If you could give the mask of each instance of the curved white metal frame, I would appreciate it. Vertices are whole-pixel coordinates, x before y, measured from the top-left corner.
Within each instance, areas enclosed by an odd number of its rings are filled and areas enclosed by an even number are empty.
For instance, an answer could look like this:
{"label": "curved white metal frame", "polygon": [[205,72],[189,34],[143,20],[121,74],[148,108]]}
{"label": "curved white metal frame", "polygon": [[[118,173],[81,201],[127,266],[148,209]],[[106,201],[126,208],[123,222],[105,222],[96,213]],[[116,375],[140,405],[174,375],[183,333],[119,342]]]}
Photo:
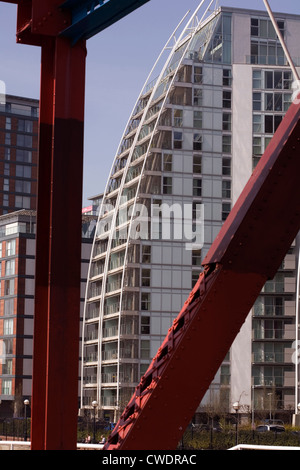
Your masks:
{"label": "curved white metal frame", "polygon": [[[184,58],[185,58],[191,42],[198,29],[199,25],[203,19],[214,0],[212,0],[206,10],[197,26],[194,28],[185,48],[182,53],[181,59],[178,61],[176,69],[174,71],[173,77],[169,84],[169,86],[157,117],[155,125],[150,137],[147,151],[145,155],[137,187],[136,196],[134,201],[132,213],[130,219],[128,233],[128,239],[129,239],[133,221],[134,219],[136,206],[139,190],[147,159],[149,155],[153,138],[158,125],[159,120],[163,111],[165,103],[168,97],[171,88],[174,82],[175,78]],[[202,4],[201,4],[192,16],[185,29],[175,44],[162,71],[158,80],[156,86],[153,90],[152,95],[148,103],[150,108],[151,99],[164,76],[165,72],[168,67],[179,44],[190,25],[195,18]],[[126,266],[124,262],[122,277],[122,288],[124,285]],[[125,260],[127,258],[129,243],[127,242],[125,249]],[[120,306],[122,302],[123,290],[121,287]],[[119,394],[119,381],[118,379],[117,388],[117,398]],[[119,315],[119,332],[120,328],[121,315]],[[119,377],[119,360],[118,365],[117,377]]]}
{"label": "curved white metal frame", "polygon": [[[139,95],[120,141],[118,149],[111,168],[110,175],[107,182],[100,208],[96,230],[92,248],[91,257],[89,265],[84,309],[83,316],[82,339],[81,386],[81,407],[83,407],[84,367],[84,351],[85,343],[84,338],[86,322],[86,313],[90,280],[91,270],[93,259],[93,255],[98,233],[97,228],[103,216],[103,211],[108,194],[109,184],[115,172],[114,169],[120,153],[121,146],[127,134],[127,131],[135,113],[138,104],[145,93],[145,89],[149,85],[152,74],[167,48],[171,50],[159,76],[155,81],[151,94],[135,132],[134,140],[130,148],[125,166],[123,170],[122,180],[118,190],[116,203],[113,211],[111,225],[105,257],[105,262],[102,280],[102,285],[100,301],[98,327],[99,327],[98,340],[97,381],[97,402],[101,403],[101,374],[102,352],[101,347],[103,338],[102,327],[103,327],[104,307],[109,260],[111,252],[112,236],[116,228],[116,220],[125,183],[128,170],[132,161],[132,156],[138,142],[138,138],[154,96],[158,87],[163,79],[171,61],[176,51],[181,43],[188,42],[175,69],[167,91],[158,115],[155,119],[155,125],[151,133],[147,150],[144,159],[141,172],[139,176],[134,202],[134,208],[130,219],[128,233],[129,235],[131,229],[139,190],[146,162],[150,149],[154,133],[157,127],[166,100],[179,68],[193,38],[200,26],[214,0],[211,0],[200,21],[196,18],[200,9],[206,0],[202,0],[176,40],[175,35],[190,12],[187,12],[173,32],[164,46],[149,74]],[[124,281],[126,269],[126,261],[128,253],[129,241],[129,236],[125,245],[125,253],[122,274],[120,297],[118,320],[118,358],[120,355],[120,328]],[[117,380],[116,389],[117,391],[116,402],[119,403],[119,385],[120,363],[118,359],[117,364]],[[170,42],[174,37],[174,43],[172,47],[169,46]],[[196,26],[191,26],[192,22],[196,20]]]}
{"label": "curved white metal frame", "polygon": [[[117,160],[119,155],[119,151],[124,140],[129,124],[131,121],[137,106],[152,75],[157,65],[171,40],[175,35],[178,30],[189,13],[189,10],[184,16],[175,29],[164,46],[151,70],[143,86],[138,98],[135,103],[131,114],[129,119],[127,123],[123,134],[119,143],[117,151],[110,170],[110,175],[107,181],[103,196],[100,207],[97,224],[95,232],[95,236],[93,241],[90,260],[87,277],[88,281],[86,285],[85,300],[83,316],[82,341],[82,351],[81,374],[81,407],[83,407],[82,399],[83,397],[83,372],[84,364],[83,360],[84,356],[84,337],[86,318],[86,312],[88,296],[89,284],[94,249],[97,239],[97,227],[101,218],[103,214],[104,203],[105,199],[108,194],[109,183],[113,175],[113,171]],[[108,255],[108,250],[106,250],[106,258]],[[98,365],[100,362],[102,360],[98,358]],[[99,319],[100,317],[100,307],[99,309]],[[99,341],[98,343],[98,352],[99,350]],[[125,175],[125,168],[124,173]]]}

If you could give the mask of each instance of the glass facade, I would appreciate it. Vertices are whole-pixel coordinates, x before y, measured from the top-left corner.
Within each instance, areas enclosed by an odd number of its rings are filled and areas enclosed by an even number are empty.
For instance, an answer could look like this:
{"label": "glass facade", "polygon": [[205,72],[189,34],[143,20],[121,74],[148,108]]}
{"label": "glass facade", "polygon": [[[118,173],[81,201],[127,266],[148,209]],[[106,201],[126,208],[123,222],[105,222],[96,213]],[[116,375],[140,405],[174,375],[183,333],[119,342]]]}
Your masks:
{"label": "glass facade", "polygon": [[[103,416],[112,421],[117,419],[156,352],[202,270],[201,263],[227,217],[236,198],[243,161],[247,163],[250,175],[280,124],[291,102],[292,75],[266,14],[252,15],[251,11],[230,9],[221,7],[202,23],[190,22],[173,46],[162,51],[166,54],[159,77],[148,79],[138,99],[121,140],[103,196],[91,257],[84,313],[81,382],[81,409],[89,408],[95,399]],[[296,372],[291,360],[292,341],[295,337],[296,283],[296,245],[291,247],[275,278],[267,283],[253,308],[248,336],[251,349],[249,360],[249,375],[238,394],[249,397],[249,406],[258,408],[272,392],[278,409],[287,409],[294,393],[291,376]],[[232,354],[230,350],[211,386],[209,396],[217,392],[228,411],[235,400]],[[248,49],[243,52],[243,66],[248,85],[247,92],[250,100],[239,100],[237,68],[241,63],[235,56],[244,29],[238,30],[239,15],[243,15],[248,26]],[[201,242],[187,244],[187,238],[177,236],[184,212],[189,207],[190,231],[194,230],[204,210],[204,225]],[[241,145],[240,124],[236,119],[237,114],[248,120],[247,143]],[[288,22],[279,20],[279,27],[286,37]],[[246,53],[251,49],[251,59]]]}

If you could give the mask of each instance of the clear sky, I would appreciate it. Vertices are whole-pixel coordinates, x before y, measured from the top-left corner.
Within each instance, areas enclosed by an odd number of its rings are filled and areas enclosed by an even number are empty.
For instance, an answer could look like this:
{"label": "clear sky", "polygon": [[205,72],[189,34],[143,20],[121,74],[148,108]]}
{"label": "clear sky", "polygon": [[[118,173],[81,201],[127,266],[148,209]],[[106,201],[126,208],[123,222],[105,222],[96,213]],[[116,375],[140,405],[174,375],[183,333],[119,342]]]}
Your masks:
{"label": "clear sky", "polygon": [[[133,107],[148,74],[162,48],[177,25],[188,10],[194,11],[201,0],[150,0],[149,2],[128,16],[88,41],[87,50],[85,128],[84,178],[83,206],[89,204],[86,198],[103,192],[116,151]],[[40,48],[31,46],[16,44],[15,35],[17,6],[0,1],[0,36],[2,46],[0,50],[0,80],[5,81],[7,94],[36,98],[39,98],[40,76]],[[300,14],[300,0],[268,0],[273,12],[280,12]],[[219,0],[218,5],[265,10],[264,0]]]}

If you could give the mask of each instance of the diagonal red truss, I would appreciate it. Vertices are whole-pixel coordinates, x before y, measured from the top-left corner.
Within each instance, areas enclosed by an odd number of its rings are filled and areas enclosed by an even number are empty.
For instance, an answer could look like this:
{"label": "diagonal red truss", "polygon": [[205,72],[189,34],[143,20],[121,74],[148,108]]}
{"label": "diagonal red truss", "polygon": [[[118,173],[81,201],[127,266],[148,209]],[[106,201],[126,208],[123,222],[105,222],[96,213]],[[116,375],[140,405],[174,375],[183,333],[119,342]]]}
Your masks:
{"label": "diagonal red truss", "polygon": [[175,449],[229,349],[266,281],[274,276],[300,228],[300,106],[297,100],[291,107],[222,228],[204,261],[204,270],[140,383],[105,446],[106,450],[158,450]]}

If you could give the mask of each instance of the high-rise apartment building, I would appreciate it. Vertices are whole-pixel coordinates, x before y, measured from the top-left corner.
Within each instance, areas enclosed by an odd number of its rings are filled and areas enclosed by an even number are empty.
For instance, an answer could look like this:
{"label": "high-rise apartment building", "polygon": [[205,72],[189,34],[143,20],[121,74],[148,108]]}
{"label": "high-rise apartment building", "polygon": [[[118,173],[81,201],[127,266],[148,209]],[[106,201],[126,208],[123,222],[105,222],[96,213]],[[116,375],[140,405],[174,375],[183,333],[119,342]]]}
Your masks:
{"label": "high-rise apartment building", "polygon": [[[36,211],[23,209],[15,212],[0,216],[0,411],[1,417],[19,416],[23,409],[24,398],[31,400],[34,317],[35,270],[36,242]],[[83,311],[86,282],[91,249],[95,226],[95,217],[91,215],[82,215],[82,222],[81,292],[81,319]],[[81,323],[78,327],[81,335]],[[80,390],[78,386],[78,397]]]}
{"label": "high-rise apartment building", "polygon": [[36,209],[37,197],[37,172],[38,124],[39,104],[38,100],[7,95],[5,98],[5,103],[0,103],[0,215],[22,209]]}
{"label": "high-rise apartment building", "polygon": [[[103,196],[90,265],[84,314],[81,389],[81,409],[90,408],[95,400],[100,413],[113,421],[123,409],[186,299],[201,270],[201,262],[291,103],[293,75],[271,21],[266,12],[221,7],[199,22],[199,11],[194,14],[184,30],[178,30],[165,47],[154,69],[159,70],[157,79],[149,77],[137,101],[119,146]],[[292,359],[293,342],[297,336],[298,245],[295,241],[275,277],[266,284],[203,401],[202,406],[218,398],[230,412],[233,401],[238,401],[244,410],[257,410],[264,407],[280,410],[293,409],[298,392],[297,371]],[[277,23],[295,63],[299,66],[300,15],[275,14]],[[194,243],[177,235],[182,222],[189,223],[190,234],[196,234],[196,222],[201,223],[204,208],[204,238]],[[191,358],[197,368],[206,359]],[[162,211],[172,207],[168,214]],[[187,209],[189,217],[183,217]]]}

